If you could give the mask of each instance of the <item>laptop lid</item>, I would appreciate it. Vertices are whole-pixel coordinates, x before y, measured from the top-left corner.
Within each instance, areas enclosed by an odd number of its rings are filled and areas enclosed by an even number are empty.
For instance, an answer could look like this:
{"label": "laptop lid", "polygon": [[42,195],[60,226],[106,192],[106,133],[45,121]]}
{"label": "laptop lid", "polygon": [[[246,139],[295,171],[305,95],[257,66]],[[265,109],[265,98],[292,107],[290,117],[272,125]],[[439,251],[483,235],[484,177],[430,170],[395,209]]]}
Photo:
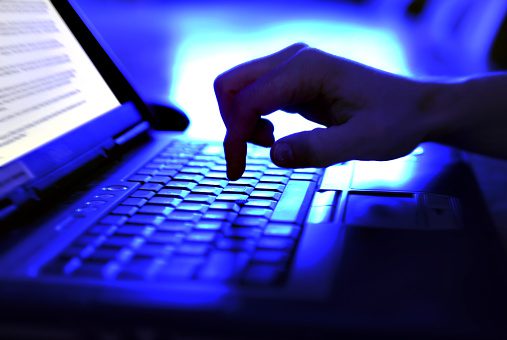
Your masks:
{"label": "laptop lid", "polygon": [[36,2],[10,2],[0,3],[0,58],[1,62],[0,73],[0,218],[10,214],[20,205],[30,199],[37,199],[40,193],[85,164],[99,157],[105,157],[110,150],[149,128],[147,121],[149,113],[142,101],[109,56],[94,37],[80,16],[69,2],[44,0]]}

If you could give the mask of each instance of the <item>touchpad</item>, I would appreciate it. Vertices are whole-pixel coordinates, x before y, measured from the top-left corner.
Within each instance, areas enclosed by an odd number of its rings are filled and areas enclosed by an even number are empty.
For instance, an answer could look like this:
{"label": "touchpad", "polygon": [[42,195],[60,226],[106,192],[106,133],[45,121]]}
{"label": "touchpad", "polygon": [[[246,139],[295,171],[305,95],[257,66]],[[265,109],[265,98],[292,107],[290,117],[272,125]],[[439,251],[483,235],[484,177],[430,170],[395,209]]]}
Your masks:
{"label": "touchpad", "polygon": [[448,196],[429,194],[372,192],[362,192],[356,191],[348,194],[344,220],[346,224],[357,227],[397,229],[428,229],[432,230],[439,229],[454,229],[459,227],[461,223],[457,211],[457,205],[454,198]]}
{"label": "touchpad", "polygon": [[414,229],[422,228],[423,224],[419,216],[417,198],[415,194],[401,194],[367,193],[355,192],[348,195],[345,217],[345,222],[350,225],[368,227],[406,229]]}

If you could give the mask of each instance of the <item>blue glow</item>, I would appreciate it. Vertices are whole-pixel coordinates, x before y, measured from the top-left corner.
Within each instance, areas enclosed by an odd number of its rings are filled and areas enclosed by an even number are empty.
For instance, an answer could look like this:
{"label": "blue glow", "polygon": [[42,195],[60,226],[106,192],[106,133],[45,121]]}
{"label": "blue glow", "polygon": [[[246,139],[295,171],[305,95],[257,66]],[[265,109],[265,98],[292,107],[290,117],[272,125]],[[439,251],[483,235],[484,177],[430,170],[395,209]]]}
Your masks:
{"label": "blue glow", "polygon": [[[221,139],[226,132],[221,120],[215,98],[212,84],[217,75],[243,62],[275,52],[295,42],[302,41],[312,46],[389,72],[406,75],[410,74],[400,42],[392,32],[374,27],[366,27],[355,24],[338,21],[303,20],[278,22],[261,28],[247,29],[243,27],[229,26],[216,17],[210,19],[208,13],[207,17],[200,16],[186,17],[183,29],[184,40],[179,44],[172,72],[173,79],[170,99],[188,113],[192,122],[189,131],[189,135],[200,138]],[[296,115],[277,112],[270,116],[270,120],[275,124],[275,137],[278,138],[298,131],[311,129],[317,126]]]}
{"label": "blue glow", "polygon": [[[395,160],[378,162],[374,161],[365,162],[361,162],[360,166],[361,168],[360,174],[356,172],[356,174],[354,178],[356,182],[355,186],[359,186],[363,188],[380,188],[398,190],[411,180],[417,167],[416,157],[424,152],[422,147],[418,147],[409,155]],[[360,181],[360,185],[356,184]]]}

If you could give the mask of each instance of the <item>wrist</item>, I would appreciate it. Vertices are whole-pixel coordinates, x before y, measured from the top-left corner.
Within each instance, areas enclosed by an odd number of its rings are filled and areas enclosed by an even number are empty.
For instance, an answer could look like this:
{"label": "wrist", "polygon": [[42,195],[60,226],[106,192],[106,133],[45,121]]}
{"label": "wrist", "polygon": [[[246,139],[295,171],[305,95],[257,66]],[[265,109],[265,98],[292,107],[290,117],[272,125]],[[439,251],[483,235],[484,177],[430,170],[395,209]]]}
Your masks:
{"label": "wrist", "polygon": [[418,109],[424,117],[425,125],[425,136],[424,141],[430,141],[446,143],[449,138],[460,130],[466,128],[464,125],[468,120],[459,118],[467,111],[464,98],[466,83],[459,80],[459,82],[439,83],[425,83],[422,87],[422,92],[419,100],[417,104]]}

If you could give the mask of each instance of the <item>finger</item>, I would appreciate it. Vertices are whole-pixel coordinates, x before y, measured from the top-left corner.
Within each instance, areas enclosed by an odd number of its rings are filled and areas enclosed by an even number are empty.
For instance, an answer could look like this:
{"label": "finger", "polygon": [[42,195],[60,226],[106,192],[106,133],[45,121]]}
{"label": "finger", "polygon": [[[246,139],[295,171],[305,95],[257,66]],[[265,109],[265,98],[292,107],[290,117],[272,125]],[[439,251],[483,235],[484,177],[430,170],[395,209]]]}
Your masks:
{"label": "finger", "polygon": [[278,67],[253,83],[236,95],[231,110],[234,114],[230,116],[228,131],[224,142],[227,159],[234,165],[229,174],[235,178],[241,176],[241,173],[236,173],[234,169],[241,169],[245,161],[242,150],[246,148],[246,143],[254,135],[257,122],[261,116],[275,111],[280,108],[295,105],[301,102],[307,102],[319,95],[322,88],[322,82],[328,73],[328,67],[323,65],[326,60],[320,52],[306,48],[301,50],[291,59],[284,64]]}
{"label": "finger", "polygon": [[355,159],[362,159],[365,144],[364,141],[364,133],[357,123],[353,122],[338,126],[334,126],[327,128],[319,128],[312,131],[306,131],[287,136],[277,141],[273,146],[271,150],[271,158],[276,165],[289,168],[312,167],[326,167],[330,165]]}
{"label": "finger", "polygon": [[247,145],[246,143],[239,144],[230,142],[230,135],[229,130],[226,134],[224,141],[224,147],[225,157],[227,165],[227,176],[229,180],[233,181],[239,179],[245,170],[246,165]]}
{"label": "finger", "polygon": [[249,141],[250,142],[261,146],[268,147],[272,146],[274,142],[274,134],[273,136],[274,128],[273,124],[269,120],[265,119],[259,119],[253,135]]}
{"label": "finger", "polygon": [[231,104],[235,95],[244,88],[273,69],[293,56],[300,50],[308,46],[302,43],[296,43],[278,52],[268,56],[245,63],[234,68],[224,73],[217,77],[214,83],[214,88],[221,114],[226,126],[228,126]]}

